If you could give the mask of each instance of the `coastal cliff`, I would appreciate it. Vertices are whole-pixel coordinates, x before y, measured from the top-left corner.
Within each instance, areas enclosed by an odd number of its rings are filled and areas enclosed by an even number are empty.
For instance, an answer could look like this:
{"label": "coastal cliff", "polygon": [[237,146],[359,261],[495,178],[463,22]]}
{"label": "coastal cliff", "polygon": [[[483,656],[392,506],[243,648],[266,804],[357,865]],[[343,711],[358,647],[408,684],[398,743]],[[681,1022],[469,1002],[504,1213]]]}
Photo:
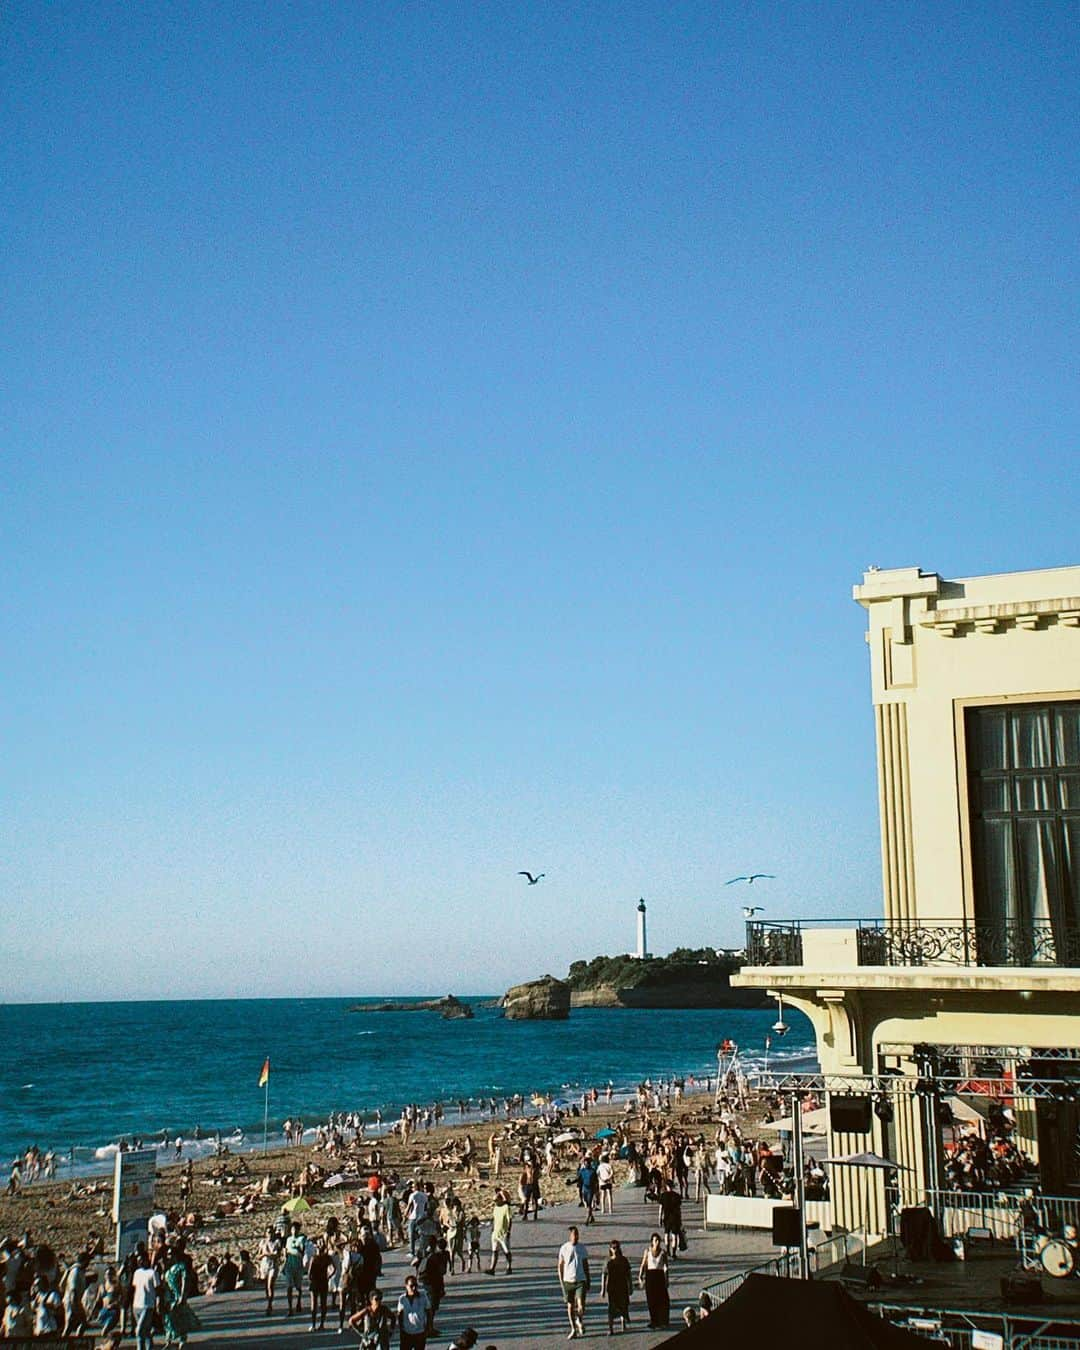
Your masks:
{"label": "coastal cliff", "polygon": [[567,983],[546,974],[542,979],[511,987],[502,999],[503,1014],[506,1018],[522,1020],[565,1020],[570,1014],[570,989]]}
{"label": "coastal cliff", "polygon": [[666,957],[638,958],[626,955],[612,957],[602,956],[572,964],[568,976],[573,1007],[671,1008],[748,1008],[769,1006],[764,991],[732,988],[729,978],[741,965],[739,954],[709,948],[695,949],[678,948]]}
{"label": "coastal cliff", "polygon": [[[760,990],[731,988],[730,976],[741,965],[737,954],[705,949],[678,949],[666,957],[641,960],[630,956],[601,957],[572,963],[566,982],[569,994],[568,1007],[612,1007],[662,1009],[754,1008],[770,1006],[767,996]],[[521,1012],[514,1016],[548,1016],[553,1014]]]}

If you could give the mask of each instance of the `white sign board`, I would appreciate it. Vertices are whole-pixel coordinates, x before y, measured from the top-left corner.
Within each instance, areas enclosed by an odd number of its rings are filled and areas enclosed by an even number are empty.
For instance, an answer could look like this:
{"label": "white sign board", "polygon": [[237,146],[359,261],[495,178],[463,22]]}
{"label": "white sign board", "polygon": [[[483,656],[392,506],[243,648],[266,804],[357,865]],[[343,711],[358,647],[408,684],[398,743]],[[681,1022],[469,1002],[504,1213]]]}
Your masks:
{"label": "white sign board", "polygon": [[980,1330],[973,1330],[971,1345],[973,1350],[1004,1350],[1004,1339],[1001,1334]]}
{"label": "white sign board", "polygon": [[146,1220],[154,1211],[154,1199],[157,1158],[156,1150],[144,1149],[118,1152],[115,1159],[113,1210],[112,1216],[117,1225],[136,1219]]}

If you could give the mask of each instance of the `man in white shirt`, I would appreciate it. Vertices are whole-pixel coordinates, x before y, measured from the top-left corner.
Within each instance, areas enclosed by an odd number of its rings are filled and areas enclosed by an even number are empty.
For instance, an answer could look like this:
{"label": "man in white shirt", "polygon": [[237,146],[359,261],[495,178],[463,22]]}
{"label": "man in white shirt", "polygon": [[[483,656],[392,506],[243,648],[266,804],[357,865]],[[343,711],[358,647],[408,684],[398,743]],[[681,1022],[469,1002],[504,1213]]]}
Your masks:
{"label": "man in white shirt", "polygon": [[397,1306],[397,1316],[400,1328],[400,1350],[424,1350],[428,1329],[428,1315],[431,1304],[427,1292],[421,1288],[416,1275],[410,1274],[405,1278],[403,1295],[399,1298]]}
{"label": "man in white shirt", "polygon": [[132,1275],[132,1311],[134,1316],[137,1350],[153,1350],[153,1325],[158,1293],[159,1281],[157,1274],[150,1264],[149,1256],[144,1252],[139,1259],[139,1263]]}
{"label": "man in white shirt", "polygon": [[613,1210],[613,1197],[614,1169],[608,1155],[604,1153],[597,1166],[597,1177],[599,1188],[601,1213],[611,1214]]}
{"label": "man in white shirt", "polygon": [[421,1183],[417,1181],[409,1198],[405,1215],[411,1256],[416,1257],[417,1251],[420,1224],[427,1217],[429,1208],[429,1198]]}
{"label": "man in white shirt", "polygon": [[568,1241],[563,1244],[558,1253],[558,1275],[565,1300],[570,1328],[569,1341],[584,1335],[583,1319],[587,1292],[590,1284],[590,1279],[587,1248],[579,1242],[579,1229],[575,1226],[570,1226]]}

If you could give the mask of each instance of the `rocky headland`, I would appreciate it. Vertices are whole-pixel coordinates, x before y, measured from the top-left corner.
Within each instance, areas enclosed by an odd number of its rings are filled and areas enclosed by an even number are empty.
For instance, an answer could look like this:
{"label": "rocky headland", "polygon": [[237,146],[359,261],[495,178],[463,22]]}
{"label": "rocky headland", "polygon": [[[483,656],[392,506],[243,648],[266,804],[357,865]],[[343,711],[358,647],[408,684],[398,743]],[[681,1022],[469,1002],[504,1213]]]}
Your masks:
{"label": "rocky headland", "polygon": [[407,1012],[422,1011],[437,1012],[445,1019],[468,1019],[474,1016],[473,1007],[451,994],[436,1000],[390,1000],[376,1004],[368,1003],[352,1005],[347,1011],[355,1013],[390,1012]]}
{"label": "rocky headland", "polygon": [[514,986],[502,998],[503,1015],[507,1018],[522,1020],[565,1020],[569,1015],[571,1000],[571,992],[568,984],[548,974],[541,979]]}
{"label": "rocky headland", "polygon": [[[633,956],[597,957],[590,961],[573,962],[565,982],[549,977],[512,988],[502,999],[506,1017],[568,1017],[570,1008],[593,1007],[668,1009],[716,1009],[768,1007],[770,1002],[763,991],[731,987],[730,976],[741,966],[737,954],[705,949],[678,949],[666,957],[652,957],[641,960]],[[551,986],[560,986],[554,1006],[561,1010],[562,988],[566,990],[566,1011],[550,1010]],[[506,1011],[512,1001],[516,1011]]]}

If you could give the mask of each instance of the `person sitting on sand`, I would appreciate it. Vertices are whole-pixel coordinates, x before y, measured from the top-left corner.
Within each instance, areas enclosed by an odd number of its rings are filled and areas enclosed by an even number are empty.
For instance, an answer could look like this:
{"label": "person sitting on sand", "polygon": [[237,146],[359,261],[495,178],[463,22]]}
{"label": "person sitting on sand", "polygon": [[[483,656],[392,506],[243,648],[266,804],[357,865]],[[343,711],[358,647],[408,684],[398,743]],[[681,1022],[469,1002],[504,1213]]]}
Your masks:
{"label": "person sitting on sand", "polygon": [[208,1291],[214,1294],[229,1293],[236,1291],[239,1280],[240,1271],[238,1266],[233,1260],[230,1252],[226,1249]]}

